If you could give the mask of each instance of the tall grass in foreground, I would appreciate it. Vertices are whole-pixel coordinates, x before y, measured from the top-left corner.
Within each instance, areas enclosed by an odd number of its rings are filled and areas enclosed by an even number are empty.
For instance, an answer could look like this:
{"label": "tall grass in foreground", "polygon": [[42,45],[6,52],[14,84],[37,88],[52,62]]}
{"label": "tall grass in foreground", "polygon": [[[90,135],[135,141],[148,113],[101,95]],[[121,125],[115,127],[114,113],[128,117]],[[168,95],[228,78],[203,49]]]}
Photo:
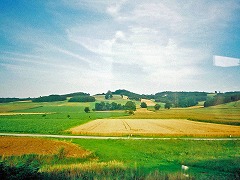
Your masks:
{"label": "tall grass in foreground", "polygon": [[90,160],[83,162],[77,162],[71,161],[67,158],[63,159],[57,156],[52,157],[48,156],[43,156],[31,154],[32,155],[25,155],[16,157],[12,156],[8,157],[2,157],[0,163],[0,176],[2,180],[13,179],[30,179],[55,179],[88,179],[92,180],[96,179],[103,180],[109,179],[128,180],[134,179],[135,180],[156,180],[160,179],[173,180],[177,179],[180,180],[191,179],[189,180],[198,179],[204,180],[215,179],[222,180],[239,179],[240,175],[240,171],[235,174],[227,174],[221,173],[217,174],[199,173],[194,172],[190,171],[185,171],[181,170],[173,172],[168,172],[163,169],[154,170],[149,172],[145,172],[141,167],[130,167],[123,163],[119,161],[99,162],[96,160]]}

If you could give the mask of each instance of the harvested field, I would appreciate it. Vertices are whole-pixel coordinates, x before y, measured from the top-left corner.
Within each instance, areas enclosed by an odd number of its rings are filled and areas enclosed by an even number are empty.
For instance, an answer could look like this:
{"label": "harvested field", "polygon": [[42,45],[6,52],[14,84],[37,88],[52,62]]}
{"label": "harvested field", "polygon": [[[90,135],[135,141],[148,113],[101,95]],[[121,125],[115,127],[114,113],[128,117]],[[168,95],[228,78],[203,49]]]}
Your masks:
{"label": "harvested field", "polygon": [[163,136],[206,136],[228,136],[226,137],[233,136],[240,136],[240,127],[236,126],[217,124],[198,122],[182,119],[98,119],[68,130],[74,134],[97,135],[104,135],[113,136],[128,135]]}
{"label": "harvested field", "polygon": [[34,154],[48,155],[57,154],[61,148],[64,148],[64,152],[65,152],[67,157],[85,157],[91,153],[87,151],[82,149],[81,149],[77,146],[71,143],[67,142],[51,140],[38,138],[32,138],[20,137],[22,138],[14,137],[0,137],[0,155],[9,156],[13,155]]}
{"label": "harvested field", "polygon": [[151,100],[145,99],[141,99],[141,102],[145,102],[147,105],[148,106],[154,106],[156,103]]}

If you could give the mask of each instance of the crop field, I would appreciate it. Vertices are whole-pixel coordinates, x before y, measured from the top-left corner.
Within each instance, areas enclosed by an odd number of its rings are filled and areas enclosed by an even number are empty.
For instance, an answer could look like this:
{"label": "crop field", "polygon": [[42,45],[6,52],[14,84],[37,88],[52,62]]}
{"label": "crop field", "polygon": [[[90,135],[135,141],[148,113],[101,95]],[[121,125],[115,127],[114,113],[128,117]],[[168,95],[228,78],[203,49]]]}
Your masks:
{"label": "crop field", "polygon": [[238,102],[234,102],[226,104],[211,107],[205,108],[174,108],[167,110],[162,108],[158,111],[154,111],[152,108],[150,112],[145,109],[140,109],[135,112],[134,116],[129,116],[128,119],[186,119],[194,121],[198,121],[205,122],[223,124],[236,125],[240,126],[240,101],[236,101]]}
{"label": "crop field", "polygon": [[61,102],[41,103],[37,103],[27,102],[23,103],[19,102],[9,103],[1,104],[0,108],[4,107],[3,108],[0,114],[0,132],[32,133],[57,134],[67,133],[64,131],[70,128],[87,122],[96,119],[124,116],[127,114],[124,112],[98,112],[84,113],[84,106],[94,107],[94,103],[75,103]]}
{"label": "crop field", "polygon": [[[184,179],[181,164],[189,166],[188,174],[191,179],[235,179],[239,178],[240,150],[239,140],[225,141],[211,141],[173,140],[133,140],[130,136],[152,136],[157,137],[161,136],[172,137],[219,137],[240,136],[240,102],[235,102],[202,109],[200,105],[193,108],[172,108],[168,110],[164,109],[162,105],[161,110],[155,111],[152,107],[144,108],[140,108],[140,102],[136,102],[137,106],[137,110],[134,115],[130,115],[123,111],[92,111],[89,113],[84,113],[84,107],[94,108],[95,103],[71,103],[65,101],[61,102],[41,103],[23,102],[5,103],[0,105],[0,132],[23,133],[58,134],[81,134],[107,136],[129,136],[129,138],[124,140],[70,139],[66,140],[60,139],[58,141],[40,138],[12,138],[0,137],[0,157],[9,164],[13,164],[18,161],[22,163],[34,162],[37,161],[40,166],[40,171],[46,178],[59,179],[63,179],[67,177],[92,177],[96,179],[108,175],[106,179],[175,179]],[[119,103],[125,104],[126,100],[116,96],[114,100],[104,100],[103,95],[97,95],[97,102],[105,101],[110,103],[113,101]],[[74,152],[70,153],[69,146]],[[78,157],[75,150],[80,152]],[[81,152],[84,154],[82,159]],[[77,175],[74,173],[83,173]]]}
{"label": "crop field", "polygon": [[98,119],[79,126],[69,129],[74,134],[102,135],[115,136],[126,135],[161,136],[228,136],[226,137],[233,136],[240,136],[240,126],[233,126],[227,125],[197,122],[181,119]]}
{"label": "crop field", "polygon": [[22,138],[14,137],[0,137],[0,156],[13,156],[11,155],[19,156],[25,154],[35,154],[48,155],[57,154],[60,149],[63,148],[65,152],[66,157],[84,157],[90,154],[88,151],[81,149],[77,146],[71,143],[67,142],[52,140],[36,138],[32,138],[20,137]]}

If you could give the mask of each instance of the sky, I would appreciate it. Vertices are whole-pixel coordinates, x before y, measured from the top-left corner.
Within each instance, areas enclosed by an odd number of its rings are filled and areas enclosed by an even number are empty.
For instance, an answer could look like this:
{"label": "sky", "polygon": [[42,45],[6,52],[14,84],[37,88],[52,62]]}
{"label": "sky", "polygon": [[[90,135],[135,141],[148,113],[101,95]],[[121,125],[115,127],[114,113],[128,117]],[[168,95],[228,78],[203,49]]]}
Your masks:
{"label": "sky", "polygon": [[239,64],[240,54],[240,0],[180,0],[137,0],[32,0],[0,0],[0,97],[35,97],[52,94],[64,94],[74,92],[86,92],[91,94],[102,93],[119,89],[125,89],[142,94],[153,94],[164,91],[202,91],[211,92],[218,91],[223,92],[240,90],[240,68]]}

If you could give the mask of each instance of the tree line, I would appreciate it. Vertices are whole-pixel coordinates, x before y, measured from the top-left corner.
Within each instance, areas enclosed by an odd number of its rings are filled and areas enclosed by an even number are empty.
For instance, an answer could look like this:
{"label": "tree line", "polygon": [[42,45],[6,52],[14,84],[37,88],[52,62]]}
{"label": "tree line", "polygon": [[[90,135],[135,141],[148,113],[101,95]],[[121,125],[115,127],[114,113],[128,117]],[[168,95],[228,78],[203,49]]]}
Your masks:
{"label": "tree line", "polygon": [[94,110],[97,111],[102,111],[117,110],[130,110],[135,111],[136,109],[136,104],[134,102],[130,101],[127,101],[125,105],[117,104],[116,102],[108,103],[109,102],[105,103],[106,102],[95,103],[95,107]]}
{"label": "tree line", "polygon": [[188,107],[197,105],[199,101],[205,101],[207,98],[207,93],[205,92],[175,92],[165,91],[167,92],[156,93],[154,97],[156,103],[157,102],[161,102],[166,103],[169,105],[167,106],[180,107]]}
{"label": "tree line", "polygon": [[204,106],[205,107],[213,106],[226,103],[232,102],[240,100],[240,92],[228,92],[226,93],[220,93],[216,95],[213,97],[209,98],[205,101]]}

